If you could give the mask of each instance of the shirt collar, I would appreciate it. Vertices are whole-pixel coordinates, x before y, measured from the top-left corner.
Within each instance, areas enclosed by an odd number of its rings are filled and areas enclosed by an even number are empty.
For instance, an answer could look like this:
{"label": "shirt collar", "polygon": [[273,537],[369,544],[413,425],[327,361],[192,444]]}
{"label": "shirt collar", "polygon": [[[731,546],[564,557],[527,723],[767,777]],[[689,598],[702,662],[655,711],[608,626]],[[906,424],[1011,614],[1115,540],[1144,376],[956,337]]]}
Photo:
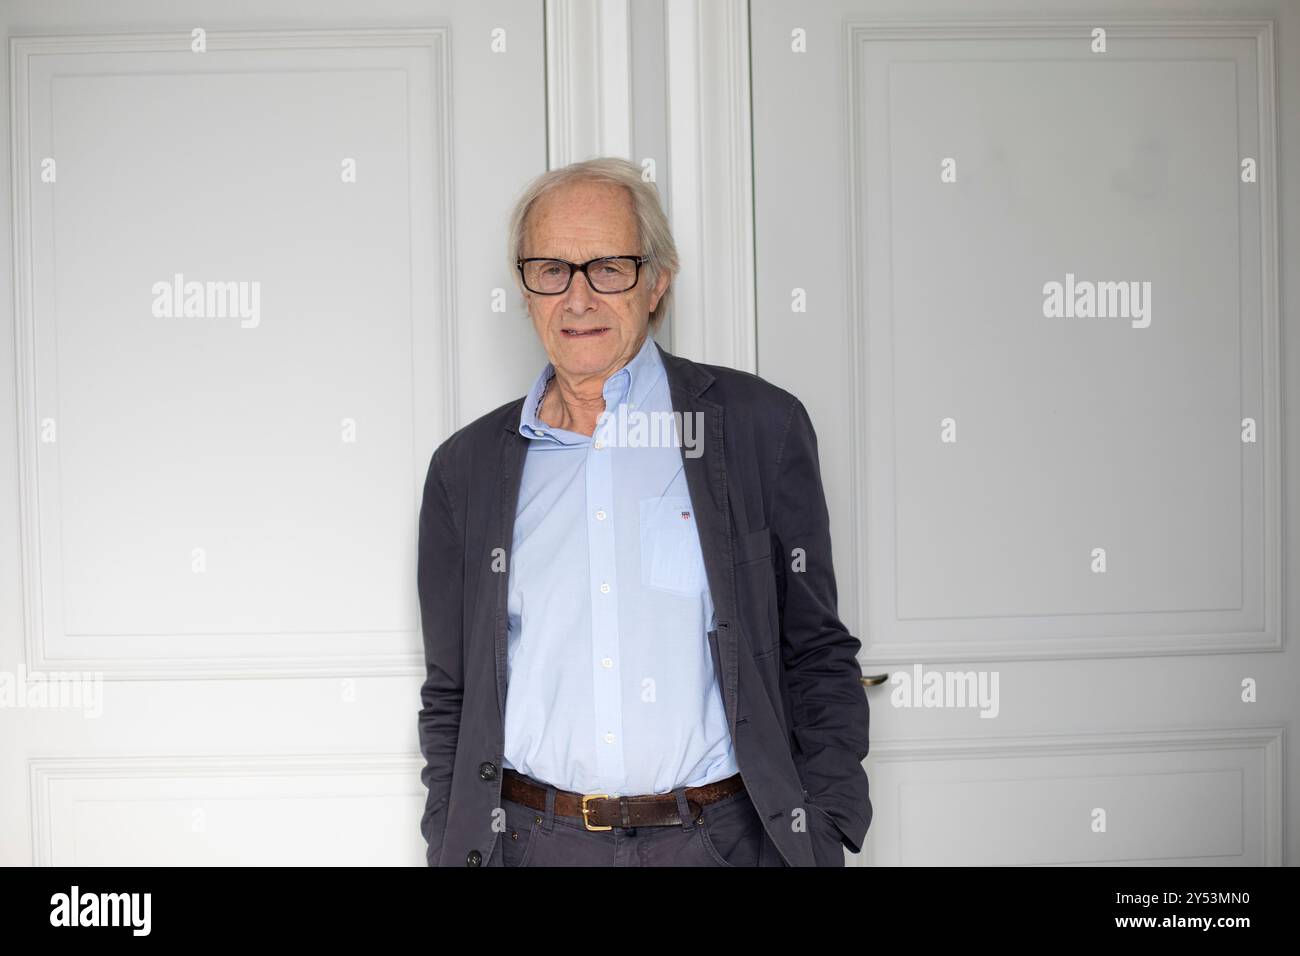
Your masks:
{"label": "shirt collar", "polygon": [[[652,335],[648,331],[641,347],[629,362],[606,379],[602,389],[606,404],[606,410],[611,413],[622,403],[628,403],[633,407],[640,407],[664,371],[662,360]],[[568,435],[574,434],[546,424],[537,416],[547,383],[554,375],[554,365],[548,361],[525,398],[521,414],[519,432],[529,438],[548,438],[563,442],[557,433]],[[589,440],[586,435],[578,437]]]}

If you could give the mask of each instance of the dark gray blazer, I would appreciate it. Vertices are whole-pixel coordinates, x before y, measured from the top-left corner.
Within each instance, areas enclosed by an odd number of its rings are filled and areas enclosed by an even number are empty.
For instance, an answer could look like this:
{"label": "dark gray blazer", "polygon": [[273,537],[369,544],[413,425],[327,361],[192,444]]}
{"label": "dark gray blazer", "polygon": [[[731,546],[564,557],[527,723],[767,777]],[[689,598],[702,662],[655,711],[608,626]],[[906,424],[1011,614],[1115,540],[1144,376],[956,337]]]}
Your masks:
{"label": "dark gray blazer", "polygon": [[[843,865],[842,844],[858,852],[873,815],[863,761],[868,753],[869,711],[856,657],[861,644],[839,620],[830,533],[814,428],[798,398],[750,373],[678,358],[660,347],[675,412],[703,414],[702,456],[682,455],[718,623],[708,635],[741,776],[771,838],[789,866]],[[507,566],[527,439],[518,432],[523,397],[486,414],[453,434],[434,453],[424,488],[420,515],[417,577],[427,671],[418,723],[428,797],[421,824],[429,866],[499,865],[498,833],[506,692]],[[805,555],[805,570],[793,571],[795,548]]]}

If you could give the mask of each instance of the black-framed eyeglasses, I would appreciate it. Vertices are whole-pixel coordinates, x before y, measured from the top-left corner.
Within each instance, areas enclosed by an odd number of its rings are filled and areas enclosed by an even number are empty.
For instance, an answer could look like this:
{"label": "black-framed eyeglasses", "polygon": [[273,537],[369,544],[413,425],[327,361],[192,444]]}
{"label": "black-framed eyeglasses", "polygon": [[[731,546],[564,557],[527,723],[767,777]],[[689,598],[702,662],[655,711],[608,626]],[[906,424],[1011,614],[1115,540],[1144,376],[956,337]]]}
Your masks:
{"label": "black-framed eyeglasses", "polygon": [[531,292],[544,295],[562,294],[569,288],[575,271],[582,271],[592,291],[604,294],[614,294],[628,291],[638,283],[640,267],[650,259],[644,256],[605,256],[579,264],[562,259],[534,257],[517,259],[517,266],[526,288]]}

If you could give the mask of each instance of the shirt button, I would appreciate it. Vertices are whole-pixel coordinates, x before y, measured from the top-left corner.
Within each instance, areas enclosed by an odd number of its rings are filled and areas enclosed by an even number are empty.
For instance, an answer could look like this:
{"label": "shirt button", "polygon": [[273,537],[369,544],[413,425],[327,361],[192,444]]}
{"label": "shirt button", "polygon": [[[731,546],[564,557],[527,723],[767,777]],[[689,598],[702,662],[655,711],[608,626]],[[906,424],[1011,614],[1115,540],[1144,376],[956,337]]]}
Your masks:
{"label": "shirt button", "polygon": [[614,735],[611,733],[606,733],[604,736],[604,742],[611,745],[614,741]]}
{"label": "shirt button", "polygon": [[610,587],[608,583],[602,583],[600,586],[600,591],[603,593],[609,593]]}
{"label": "shirt button", "polygon": [[604,520],[606,517],[606,512],[603,510],[598,510],[594,513],[597,520]]}
{"label": "shirt button", "polygon": [[613,662],[612,658],[606,657],[601,660],[602,666],[608,669],[613,667]]}
{"label": "shirt button", "polygon": [[603,441],[597,439],[594,443],[594,448],[598,450],[603,449],[604,445]]}

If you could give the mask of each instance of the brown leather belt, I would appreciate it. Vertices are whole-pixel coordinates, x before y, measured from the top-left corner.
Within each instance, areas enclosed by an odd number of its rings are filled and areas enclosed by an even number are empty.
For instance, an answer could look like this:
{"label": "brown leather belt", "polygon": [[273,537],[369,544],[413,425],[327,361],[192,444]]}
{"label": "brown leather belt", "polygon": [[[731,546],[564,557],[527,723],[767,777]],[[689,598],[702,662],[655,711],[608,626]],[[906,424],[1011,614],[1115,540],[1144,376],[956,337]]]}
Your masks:
{"label": "brown leather belt", "polygon": [[[612,796],[604,794],[584,794],[556,789],[555,814],[581,820],[588,830],[597,831],[623,827],[682,825],[675,795],[671,793],[628,796]],[[545,811],[547,788],[539,785],[510,768],[503,768],[502,797],[540,811]],[[707,805],[744,789],[742,776],[738,773],[726,779],[698,787],[686,787],[685,796],[693,821],[699,818],[703,806]]]}

